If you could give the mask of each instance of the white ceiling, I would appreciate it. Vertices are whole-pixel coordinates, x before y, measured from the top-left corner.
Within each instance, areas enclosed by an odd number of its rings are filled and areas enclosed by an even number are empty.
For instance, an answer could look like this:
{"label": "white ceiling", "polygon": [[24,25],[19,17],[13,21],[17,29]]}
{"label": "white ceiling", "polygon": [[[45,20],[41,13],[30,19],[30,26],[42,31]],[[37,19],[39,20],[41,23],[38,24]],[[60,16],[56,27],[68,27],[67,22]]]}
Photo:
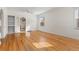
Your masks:
{"label": "white ceiling", "polygon": [[35,14],[39,14],[49,10],[53,8],[51,7],[8,7],[8,9],[13,10],[19,11],[32,13]]}

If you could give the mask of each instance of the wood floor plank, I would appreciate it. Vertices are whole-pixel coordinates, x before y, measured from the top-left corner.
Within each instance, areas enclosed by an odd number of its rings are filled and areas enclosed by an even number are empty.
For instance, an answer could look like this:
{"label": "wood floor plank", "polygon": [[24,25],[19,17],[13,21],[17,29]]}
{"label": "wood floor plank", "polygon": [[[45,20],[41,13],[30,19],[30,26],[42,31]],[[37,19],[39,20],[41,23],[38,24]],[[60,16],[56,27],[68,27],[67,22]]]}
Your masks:
{"label": "wood floor plank", "polygon": [[18,33],[8,34],[4,39],[3,38],[1,42],[3,43],[0,45],[0,51],[79,51],[79,40],[69,38],[54,34],[52,34],[44,32],[38,31],[34,31],[32,32],[22,33]]}

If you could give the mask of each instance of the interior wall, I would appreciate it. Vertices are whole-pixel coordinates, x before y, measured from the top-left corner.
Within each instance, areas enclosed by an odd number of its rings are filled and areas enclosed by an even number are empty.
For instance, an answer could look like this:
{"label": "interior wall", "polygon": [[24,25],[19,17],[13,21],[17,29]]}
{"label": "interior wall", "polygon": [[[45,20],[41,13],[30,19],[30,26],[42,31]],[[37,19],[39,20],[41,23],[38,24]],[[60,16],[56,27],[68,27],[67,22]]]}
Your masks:
{"label": "interior wall", "polygon": [[47,32],[56,34],[66,36],[67,37],[79,39],[79,30],[75,29],[74,24],[75,26],[74,22],[75,18],[74,20],[74,8],[68,7],[64,7],[66,8],[63,7],[61,8],[55,8],[48,11],[39,15],[38,14],[38,18],[42,16],[45,17],[45,26],[40,26],[39,19],[38,20],[38,28],[39,30]]}
{"label": "interior wall", "polygon": [[36,21],[36,16],[33,14],[25,12],[19,11],[15,11],[7,10],[8,15],[14,15],[16,17],[15,22],[15,26],[16,26],[15,30],[16,32],[20,32],[20,23],[19,18],[24,17],[26,18],[26,31],[32,30],[31,31],[37,30],[36,29],[36,25],[37,21],[36,23],[37,19]]}
{"label": "interior wall", "polygon": [[1,12],[2,9],[0,7],[0,37],[1,39],[2,29],[2,10]]}
{"label": "interior wall", "polygon": [[3,23],[3,37],[5,37],[8,32],[8,15],[16,16],[15,17],[15,33],[20,32],[20,18],[23,17],[27,18],[27,13],[26,12],[14,11],[7,9],[8,8],[3,8],[3,20],[4,18]]}
{"label": "interior wall", "polygon": [[21,17],[25,17],[26,19],[26,32],[28,28],[30,25],[30,29],[28,30],[36,30],[36,23],[37,19],[36,21],[36,16],[33,14],[25,12],[20,11],[12,10],[5,8],[3,8],[3,15],[4,13],[3,17],[4,15],[3,19],[4,17],[3,24],[3,37],[5,37],[8,32],[8,15],[16,16],[15,17],[15,32],[17,32],[15,33],[20,32],[20,19]]}
{"label": "interior wall", "polygon": [[7,9],[6,8],[2,8],[3,12],[3,16],[2,27],[2,33],[3,31],[2,35],[3,33],[2,37],[4,38],[6,36],[7,32]]}
{"label": "interior wall", "polygon": [[25,17],[27,21],[27,13],[25,12],[15,11],[7,10],[7,16],[10,15],[15,16],[15,30],[16,34],[18,32],[20,32],[20,19],[21,17]]}
{"label": "interior wall", "polygon": [[27,20],[26,22],[27,24],[26,23],[27,31],[33,31],[37,29],[37,19],[36,15],[28,13]]}

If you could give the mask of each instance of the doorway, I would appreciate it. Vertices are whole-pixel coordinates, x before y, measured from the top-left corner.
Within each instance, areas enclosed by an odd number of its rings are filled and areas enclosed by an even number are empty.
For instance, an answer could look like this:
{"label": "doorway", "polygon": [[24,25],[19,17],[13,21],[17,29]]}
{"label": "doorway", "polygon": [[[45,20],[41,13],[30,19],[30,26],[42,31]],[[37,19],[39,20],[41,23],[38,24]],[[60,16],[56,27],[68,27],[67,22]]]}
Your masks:
{"label": "doorway", "polygon": [[26,20],[23,16],[21,19],[20,17],[20,32],[25,32],[26,30]]}

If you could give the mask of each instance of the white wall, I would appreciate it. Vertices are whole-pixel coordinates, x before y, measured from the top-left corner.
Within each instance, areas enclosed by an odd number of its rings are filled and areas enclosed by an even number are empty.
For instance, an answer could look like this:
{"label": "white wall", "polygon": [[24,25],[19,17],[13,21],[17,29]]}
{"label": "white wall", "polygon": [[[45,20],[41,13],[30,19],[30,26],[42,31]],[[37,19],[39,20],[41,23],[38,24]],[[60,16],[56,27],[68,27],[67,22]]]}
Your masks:
{"label": "white wall", "polygon": [[16,34],[18,32],[20,32],[20,19],[21,17],[25,17],[26,19],[26,32],[29,25],[31,30],[36,30],[36,16],[32,14],[25,12],[20,11],[12,10],[5,8],[3,8],[3,12],[4,13],[3,17],[4,15],[3,26],[3,37],[5,37],[8,32],[8,15],[16,16],[15,17],[15,30]]}
{"label": "white wall", "polygon": [[21,17],[25,17],[27,21],[27,13],[26,12],[16,11],[7,10],[7,16],[10,15],[15,16],[15,30],[16,34],[18,32],[20,32],[20,19]]}
{"label": "white wall", "polygon": [[0,7],[0,39],[1,37],[2,31],[1,33],[2,29],[2,12]]}
{"label": "white wall", "polygon": [[75,21],[74,16],[74,8],[70,8],[64,7],[66,8],[56,8],[48,11],[39,15],[39,17],[42,16],[44,16],[46,20],[45,22],[45,26],[43,27],[39,25],[39,18],[38,21],[38,28],[39,30],[51,33],[56,33],[54,34],[62,35],[67,37],[79,39],[79,30],[75,29],[74,24],[74,19]]}
{"label": "white wall", "polygon": [[[15,30],[16,32],[20,32],[20,23],[19,18],[24,17],[26,18],[26,31],[31,30],[36,30],[36,25],[37,21],[36,23],[37,19],[36,21],[36,16],[33,14],[25,12],[17,11],[15,11],[7,10],[7,14],[10,15],[14,15],[16,17],[15,22],[15,26],[16,26]],[[30,28],[29,29],[29,27],[30,27]]]}
{"label": "white wall", "polygon": [[31,29],[32,31],[37,29],[37,22],[36,15],[32,14],[31,17],[30,26],[31,24]]}
{"label": "white wall", "polygon": [[36,15],[32,14],[29,13],[27,17],[27,22],[26,20],[27,27],[26,25],[27,31],[32,30],[33,31],[37,29],[37,20]]}
{"label": "white wall", "polygon": [[2,8],[3,10],[3,19],[2,24],[3,22],[2,26],[3,28],[1,29],[3,29],[2,33],[3,31],[2,35],[3,39],[6,35],[7,33],[7,9],[6,8]]}
{"label": "white wall", "polygon": [[8,32],[8,15],[16,16],[15,17],[15,30],[16,34],[18,32],[20,32],[20,18],[23,17],[27,18],[27,13],[26,12],[14,11],[10,10],[6,8],[3,8],[3,20],[4,18],[3,23],[3,37],[5,37]]}

